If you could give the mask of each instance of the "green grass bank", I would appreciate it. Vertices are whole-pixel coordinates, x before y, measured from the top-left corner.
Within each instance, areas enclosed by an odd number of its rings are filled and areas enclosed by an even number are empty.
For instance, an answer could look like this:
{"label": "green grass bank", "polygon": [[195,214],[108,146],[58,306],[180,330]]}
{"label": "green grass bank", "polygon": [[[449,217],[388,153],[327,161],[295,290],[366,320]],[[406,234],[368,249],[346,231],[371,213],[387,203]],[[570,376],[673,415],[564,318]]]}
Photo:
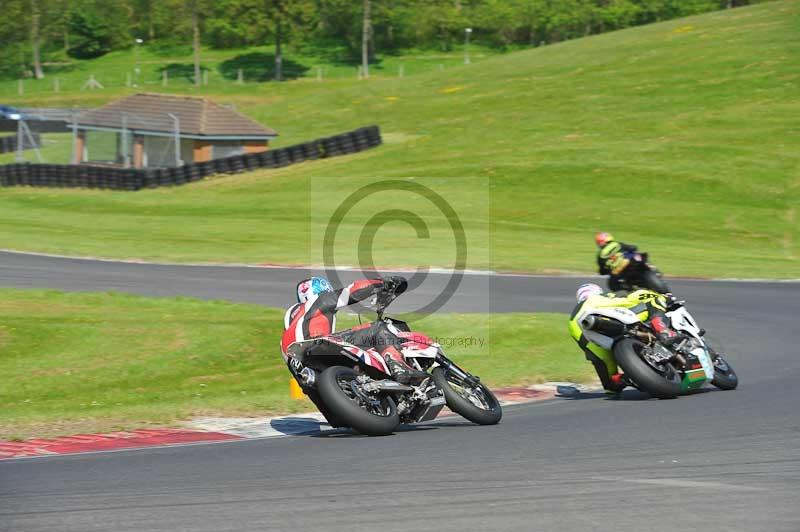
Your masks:
{"label": "green grass bank", "polygon": [[[27,438],[172,424],[195,416],[214,415],[255,416],[313,410],[311,402],[289,400],[289,375],[278,350],[283,311],[258,306],[182,298],[149,298],[113,293],[68,293],[41,290],[31,291],[0,289],[0,416],[0,439]],[[594,372],[566,333],[566,317],[558,314],[518,314],[514,315],[444,314],[410,322],[419,330],[453,342],[447,352],[493,386],[534,383],[549,380],[589,381]],[[355,323],[352,317],[343,320],[340,327]]]}
{"label": "green grass bank", "polygon": [[[65,254],[185,262],[307,263],[320,255],[316,245],[328,220],[317,214],[321,189],[341,198],[363,184],[382,178],[427,179],[442,190],[474,240],[469,267],[542,272],[589,271],[593,269],[592,231],[603,229],[643,246],[667,275],[800,278],[798,207],[800,203],[799,81],[798,0],[784,0],[585,38],[404,77],[232,85],[204,92],[279,130],[282,144],[289,144],[376,122],[382,126],[386,146],[359,155],[212,180],[185,187],[127,194],[95,191],[0,189],[0,247]],[[375,261],[386,265],[417,263],[452,266],[449,255],[439,252],[448,235],[422,242],[399,223],[380,228]],[[95,105],[123,94],[125,90],[89,93],[72,90],[48,97],[33,95],[15,101],[30,105]],[[352,245],[341,251],[340,263],[357,263],[364,216],[344,222],[340,235]],[[420,213],[435,228],[448,228],[422,207]]]}

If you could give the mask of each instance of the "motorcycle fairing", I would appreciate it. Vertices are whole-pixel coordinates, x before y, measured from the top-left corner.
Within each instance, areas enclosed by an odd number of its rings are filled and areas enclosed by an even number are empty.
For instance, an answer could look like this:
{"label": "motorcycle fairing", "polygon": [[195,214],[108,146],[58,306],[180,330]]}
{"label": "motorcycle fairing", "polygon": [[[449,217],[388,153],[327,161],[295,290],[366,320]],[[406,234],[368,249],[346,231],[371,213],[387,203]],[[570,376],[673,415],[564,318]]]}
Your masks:
{"label": "motorcycle fairing", "polygon": [[[344,360],[334,365],[341,365],[350,366],[356,363],[372,376],[379,378],[384,378],[391,374],[382,356],[373,349],[365,350],[347,342],[335,335],[321,337],[294,343],[289,348],[289,352],[300,360],[303,365],[314,367],[314,359],[330,357],[338,357]],[[327,366],[332,364],[324,364]]]}
{"label": "motorcycle fairing", "polygon": [[676,309],[666,313],[670,320],[672,328],[680,332],[686,333],[696,339],[699,346],[690,352],[698,359],[702,367],[705,379],[710,381],[714,379],[714,366],[707,348],[703,339],[700,333],[701,331],[694,319],[685,307],[681,306]]}
{"label": "motorcycle fairing", "polygon": [[387,366],[385,361],[382,356],[373,349],[367,350],[359,350],[360,352],[358,355],[359,359],[365,364],[382,372],[388,375],[391,373]]}
{"label": "motorcycle fairing", "polygon": [[439,352],[440,345],[426,335],[409,331],[408,332],[397,330],[393,333],[404,341],[399,348],[404,357],[417,358],[436,358]]}
{"label": "motorcycle fairing", "polygon": [[667,312],[666,314],[670,319],[671,325],[673,329],[687,333],[696,338],[701,340],[700,329],[691,315],[685,307],[681,306],[674,310]]}

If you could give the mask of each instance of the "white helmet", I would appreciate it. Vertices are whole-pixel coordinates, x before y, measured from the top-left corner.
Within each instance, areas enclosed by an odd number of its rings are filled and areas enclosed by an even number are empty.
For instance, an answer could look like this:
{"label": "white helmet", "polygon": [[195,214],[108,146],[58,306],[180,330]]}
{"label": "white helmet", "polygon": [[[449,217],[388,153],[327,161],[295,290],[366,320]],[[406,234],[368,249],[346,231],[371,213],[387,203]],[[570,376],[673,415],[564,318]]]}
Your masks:
{"label": "white helmet", "polygon": [[603,293],[603,289],[599,285],[592,283],[581,284],[576,293],[576,298],[577,302],[583,302],[588,298],[594,295],[598,295]]}
{"label": "white helmet", "polygon": [[320,277],[313,277],[299,282],[296,288],[297,294],[297,299],[299,303],[304,304],[310,299],[314,299],[323,293],[332,292],[333,288],[327,279]]}

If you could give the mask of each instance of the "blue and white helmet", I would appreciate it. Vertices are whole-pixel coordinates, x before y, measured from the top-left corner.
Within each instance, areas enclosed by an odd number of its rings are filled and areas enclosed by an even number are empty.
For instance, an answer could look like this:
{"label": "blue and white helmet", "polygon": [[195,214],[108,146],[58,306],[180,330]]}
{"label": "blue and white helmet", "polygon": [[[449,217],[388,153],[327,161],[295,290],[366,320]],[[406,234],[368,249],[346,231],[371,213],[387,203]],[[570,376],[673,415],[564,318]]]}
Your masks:
{"label": "blue and white helmet", "polygon": [[313,277],[302,281],[297,286],[297,298],[299,303],[304,304],[310,299],[314,299],[324,292],[332,292],[333,288],[327,279],[320,277]]}
{"label": "blue and white helmet", "polygon": [[582,302],[592,296],[602,294],[603,290],[599,285],[592,283],[581,284],[576,293],[576,298],[577,302]]}

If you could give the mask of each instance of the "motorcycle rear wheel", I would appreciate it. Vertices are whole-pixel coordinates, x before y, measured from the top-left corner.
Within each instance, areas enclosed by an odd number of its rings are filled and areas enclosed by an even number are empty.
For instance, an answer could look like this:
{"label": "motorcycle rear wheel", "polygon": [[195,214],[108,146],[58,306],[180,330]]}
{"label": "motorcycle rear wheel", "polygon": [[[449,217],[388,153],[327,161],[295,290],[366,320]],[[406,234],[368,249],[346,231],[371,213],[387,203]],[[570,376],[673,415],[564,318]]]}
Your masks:
{"label": "motorcycle rear wheel", "polygon": [[432,373],[434,382],[443,391],[447,406],[455,412],[468,420],[480,425],[490,425],[497,424],[502,417],[502,409],[496,397],[486,386],[480,383],[470,388],[463,386],[449,373],[442,367],[436,367]]}
{"label": "motorcycle rear wheel", "polygon": [[661,276],[656,272],[652,270],[648,270],[641,274],[641,280],[644,286],[656,292],[664,294],[671,292],[668,286]]}
{"label": "motorcycle rear wheel", "polygon": [[401,424],[394,400],[386,394],[366,398],[356,393],[352,384],[356,377],[356,373],[350,368],[339,366],[333,366],[324,370],[320,376],[318,383],[318,389],[320,397],[325,404],[342,424],[351,427],[360,433],[371,436],[378,436],[390,434]]}
{"label": "motorcycle rear wheel", "polygon": [[614,355],[617,362],[629,379],[636,383],[638,388],[654,397],[664,399],[677,397],[681,392],[681,376],[673,367],[667,365],[665,374],[659,372],[639,356],[642,348],[647,347],[643,343],[632,338],[624,338],[614,345]]}

